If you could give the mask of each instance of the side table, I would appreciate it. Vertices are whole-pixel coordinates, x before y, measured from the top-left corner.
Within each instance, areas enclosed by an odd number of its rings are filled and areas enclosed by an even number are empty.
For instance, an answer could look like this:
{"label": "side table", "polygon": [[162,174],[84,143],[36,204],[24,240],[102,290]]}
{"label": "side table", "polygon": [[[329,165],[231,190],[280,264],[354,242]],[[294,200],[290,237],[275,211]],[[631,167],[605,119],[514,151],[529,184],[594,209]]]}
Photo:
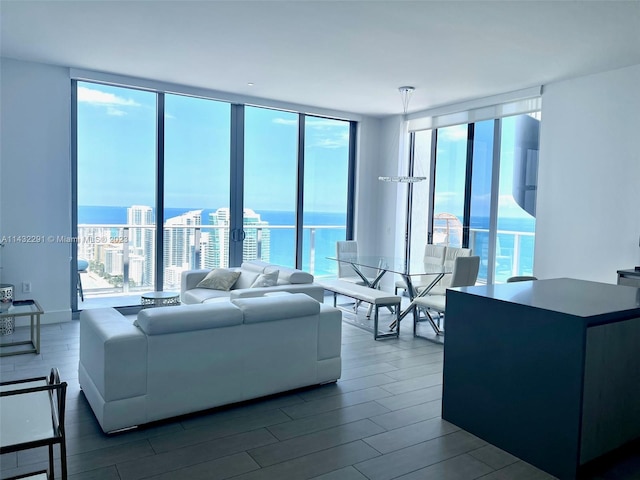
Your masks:
{"label": "side table", "polygon": [[[30,353],[39,353],[40,349],[40,329],[41,321],[40,316],[44,313],[42,307],[34,300],[26,301],[14,301],[13,303],[1,304],[0,309],[0,321],[11,317],[15,318],[29,316],[30,318],[30,338],[29,340],[0,343],[0,356],[6,356]],[[28,348],[15,349],[7,350],[7,347],[21,346],[27,344]]]}
{"label": "side table", "polygon": [[141,294],[141,304],[143,308],[153,307],[168,306],[173,306],[180,305],[180,294],[176,292],[157,291],[159,292],[149,292]]}
{"label": "side table", "polygon": [[40,377],[0,383],[0,454],[15,452],[38,447],[47,446],[49,453],[49,475],[42,471],[35,472],[26,476],[21,476],[13,478],[45,478],[54,479],[54,457],[53,446],[58,443],[60,450],[61,474],[63,480],[67,479],[66,442],[64,425],[67,382],[61,382],[57,369],[53,368],[49,377]]}

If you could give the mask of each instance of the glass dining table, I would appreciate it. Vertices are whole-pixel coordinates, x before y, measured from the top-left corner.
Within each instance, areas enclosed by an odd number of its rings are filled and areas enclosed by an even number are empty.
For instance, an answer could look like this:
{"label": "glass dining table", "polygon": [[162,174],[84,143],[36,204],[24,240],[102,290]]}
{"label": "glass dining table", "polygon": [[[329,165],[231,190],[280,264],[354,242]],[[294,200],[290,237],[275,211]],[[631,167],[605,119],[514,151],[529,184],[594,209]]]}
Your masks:
{"label": "glass dining table", "polygon": [[[406,291],[411,302],[400,314],[399,319],[401,320],[415,309],[414,299],[428,294],[431,289],[447,274],[451,273],[451,268],[443,265],[435,265],[424,262],[422,258],[407,262],[404,258],[384,256],[341,255],[340,257],[326,257],[331,260],[350,264],[355,272],[363,281],[365,285],[371,288],[377,288],[382,278],[387,272],[401,275],[406,285]],[[365,275],[364,269],[372,269],[376,272],[374,277]],[[421,280],[419,289],[413,283],[417,277]],[[390,328],[396,327],[394,323]]]}

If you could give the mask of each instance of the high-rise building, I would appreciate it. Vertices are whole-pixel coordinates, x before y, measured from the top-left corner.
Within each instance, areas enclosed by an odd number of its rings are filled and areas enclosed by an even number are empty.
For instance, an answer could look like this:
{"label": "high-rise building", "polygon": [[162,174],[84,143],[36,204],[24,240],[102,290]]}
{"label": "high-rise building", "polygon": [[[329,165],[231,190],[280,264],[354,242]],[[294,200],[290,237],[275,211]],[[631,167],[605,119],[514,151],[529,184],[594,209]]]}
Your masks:
{"label": "high-rise building", "polygon": [[[225,207],[217,209],[214,213],[209,213],[209,224],[217,227],[210,233],[208,245],[203,250],[203,268],[227,267],[229,263],[228,253],[229,249],[230,215],[229,208]],[[251,209],[245,208],[243,212],[243,224],[245,235],[243,243],[243,261],[258,259],[270,262],[270,228],[263,228],[269,225],[267,221],[262,221],[260,215]]]}
{"label": "high-rise building", "polygon": [[121,247],[108,246],[104,248],[105,258],[104,264],[105,266],[105,272],[109,275],[114,276],[123,275],[123,252]]}
{"label": "high-rise building", "polygon": [[133,205],[127,209],[127,224],[130,226],[128,242],[130,248],[143,248],[144,244],[144,233],[146,229],[140,228],[134,228],[133,226],[141,225],[146,226],[153,226],[154,222],[153,209],[149,206],[137,205]]}
{"label": "high-rise building", "polygon": [[245,208],[243,214],[243,223],[245,234],[245,238],[243,244],[243,260],[251,260],[258,259],[266,262],[270,262],[270,229],[262,227],[270,224],[266,221],[262,221],[260,215],[251,209]]}
{"label": "high-rise building", "polygon": [[196,227],[201,226],[201,218],[202,210],[194,210],[166,220],[164,231],[164,264],[165,278],[169,275],[173,278],[181,271],[196,268],[200,268],[201,264],[198,260],[199,242],[200,231],[196,231]]}
{"label": "high-rise building", "polygon": [[[155,264],[154,260],[155,254],[155,248],[154,233],[155,229],[154,216],[152,207],[143,205],[133,205],[127,209],[127,223],[129,227],[128,243],[130,256],[139,256],[143,258],[142,271],[142,277],[134,279],[137,284],[143,286],[152,286],[154,280]],[[144,226],[144,228],[138,228],[137,225]]]}

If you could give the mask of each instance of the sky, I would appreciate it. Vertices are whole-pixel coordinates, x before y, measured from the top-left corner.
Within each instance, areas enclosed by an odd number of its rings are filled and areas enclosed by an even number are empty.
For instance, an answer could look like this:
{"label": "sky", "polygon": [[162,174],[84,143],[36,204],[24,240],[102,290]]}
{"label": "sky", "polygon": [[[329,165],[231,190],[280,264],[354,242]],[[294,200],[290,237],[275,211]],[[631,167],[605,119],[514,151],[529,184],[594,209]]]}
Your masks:
{"label": "sky", "polygon": [[[80,82],[78,88],[78,205],[131,206],[129,205],[155,205],[156,109],[156,96],[153,92]],[[212,209],[229,206],[230,104],[186,96],[165,94],[165,206]],[[294,210],[295,204],[298,115],[293,113],[247,106],[245,110],[245,207],[257,210]],[[344,212],[346,207],[349,130],[349,122],[306,116],[305,133],[305,209],[309,211]]]}
{"label": "sky", "polygon": [[[464,191],[467,142],[467,124],[442,128],[438,129],[438,143],[436,169],[436,212],[447,212],[462,217],[465,197],[458,192]],[[489,120],[475,123],[471,205],[472,227],[474,217],[488,219],[491,196],[491,189],[493,154],[494,120]],[[506,117],[502,120],[502,127],[500,149],[500,166],[498,190],[498,218],[507,218],[534,219],[516,201],[513,194],[514,162],[520,153],[515,144],[518,116]]]}
{"label": "sky", "polygon": [[[155,204],[156,96],[153,92],[80,82],[78,88],[78,205],[130,206]],[[229,206],[230,104],[193,97],[165,94],[165,207],[214,209]],[[245,106],[245,148],[244,207],[256,210],[294,211],[296,202],[296,173],[298,114],[289,112]],[[326,212],[345,212],[346,208],[349,126],[348,122],[307,116],[305,134],[305,211]],[[460,193],[464,180],[467,125],[439,128],[436,192],[436,208],[461,216],[464,197]],[[499,192],[499,217],[531,218],[514,200],[512,193],[515,117],[506,117],[502,125],[501,160]],[[474,166],[474,176],[472,216],[488,215],[490,170],[483,176]],[[476,123],[476,149],[473,156],[490,166],[492,152],[493,120]]]}

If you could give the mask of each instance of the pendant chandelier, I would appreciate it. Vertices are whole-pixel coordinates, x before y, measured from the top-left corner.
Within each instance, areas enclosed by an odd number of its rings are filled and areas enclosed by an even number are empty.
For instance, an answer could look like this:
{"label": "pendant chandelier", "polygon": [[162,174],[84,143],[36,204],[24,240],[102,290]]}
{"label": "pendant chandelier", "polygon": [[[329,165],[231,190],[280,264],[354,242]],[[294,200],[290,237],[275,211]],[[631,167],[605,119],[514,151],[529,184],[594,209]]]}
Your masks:
{"label": "pendant chandelier", "polygon": [[[414,183],[426,180],[426,177],[406,176],[379,176],[378,180],[387,182],[408,183]],[[403,114],[406,115],[408,111],[408,107],[410,99],[412,95],[415,90],[415,88],[411,86],[404,86],[397,88],[400,94],[403,107]]]}

